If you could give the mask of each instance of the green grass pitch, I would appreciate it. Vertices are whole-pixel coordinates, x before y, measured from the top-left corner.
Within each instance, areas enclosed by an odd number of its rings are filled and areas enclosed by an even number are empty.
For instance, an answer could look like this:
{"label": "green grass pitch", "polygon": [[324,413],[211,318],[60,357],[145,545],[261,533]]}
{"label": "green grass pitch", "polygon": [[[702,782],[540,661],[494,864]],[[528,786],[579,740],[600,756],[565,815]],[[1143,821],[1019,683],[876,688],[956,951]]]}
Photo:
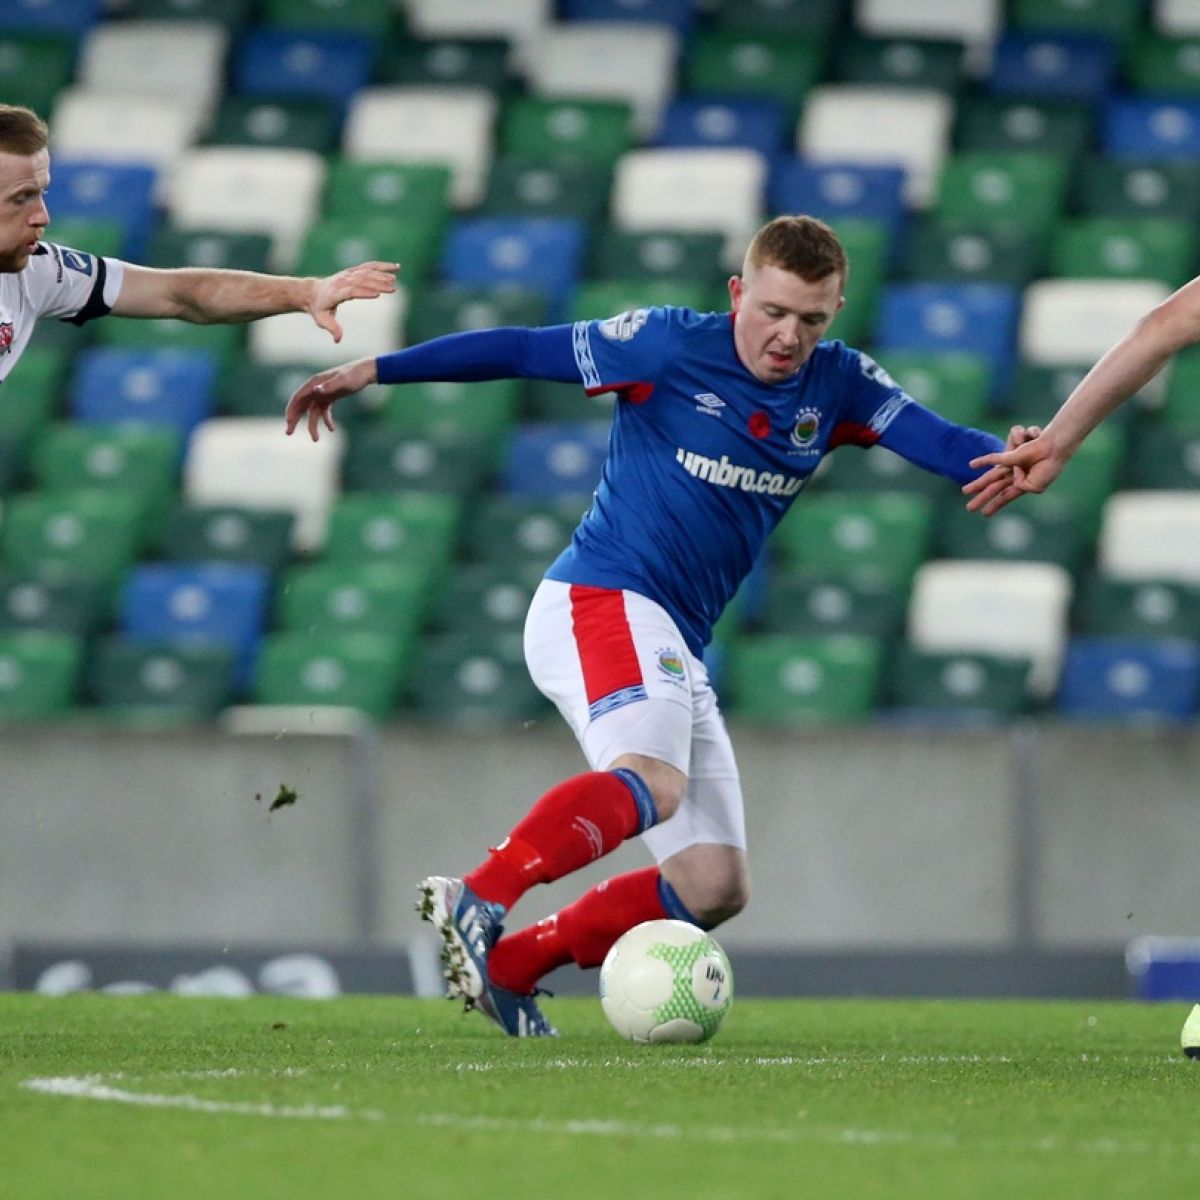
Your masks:
{"label": "green grass pitch", "polygon": [[635,1047],[613,1035],[594,1000],[552,999],[546,1009],[565,1035],[553,1040],[507,1041],[483,1019],[445,1002],[389,998],[212,1000],[170,997],[0,995],[0,1195],[33,1200],[243,1198],[293,1200],[460,1197],[559,1200],[679,1198],[1026,1198],[1193,1197],[1200,1193],[1200,1064],[1181,1055],[1178,1035],[1188,1007],[1103,1003],[739,1000],[716,1039],[699,1047]]}

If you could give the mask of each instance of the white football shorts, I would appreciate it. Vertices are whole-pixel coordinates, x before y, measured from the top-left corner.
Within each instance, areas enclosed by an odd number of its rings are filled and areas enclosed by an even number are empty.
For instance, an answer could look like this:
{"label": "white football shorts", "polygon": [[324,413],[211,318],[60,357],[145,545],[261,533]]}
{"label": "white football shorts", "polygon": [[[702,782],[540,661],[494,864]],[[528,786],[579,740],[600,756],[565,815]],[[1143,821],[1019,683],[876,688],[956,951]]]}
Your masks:
{"label": "white football shorts", "polygon": [[532,599],[525,626],[523,651],[534,684],[553,701],[573,731],[592,770],[605,770],[622,754],[635,753],[664,761],[688,775],[688,791],[675,816],[641,836],[659,863],[693,844],[714,843],[746,848],[743,800],[732,747],[703,662],[689,651],[675,622],[660,605],[637,593],[543,580]]}

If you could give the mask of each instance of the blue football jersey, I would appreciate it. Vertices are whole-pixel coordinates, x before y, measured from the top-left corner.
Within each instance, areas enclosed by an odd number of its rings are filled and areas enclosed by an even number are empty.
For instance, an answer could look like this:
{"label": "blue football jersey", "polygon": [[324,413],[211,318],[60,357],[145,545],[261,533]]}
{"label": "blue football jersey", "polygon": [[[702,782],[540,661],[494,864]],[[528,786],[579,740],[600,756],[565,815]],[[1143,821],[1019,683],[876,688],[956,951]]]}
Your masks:
{"label": "blue football jersey", "polygon": [[607,320],[579,322],[573,326],[574,356],[581,380],[588,393],[618,392],[607,458],[593,502],[568,547],[549,568],[547,577],[568,583],[635,590],[660,604],[673,616],[694,654],[710,641],[712,627],[755,562],[773,528],[808,483],[824,454],[838,444],[872,445],[911,400],[871,358],[837,341],[821,342],[797,374],[779,385],[760,382],[742,364],[735,351],[732,314],[665,307],[630,311]]}

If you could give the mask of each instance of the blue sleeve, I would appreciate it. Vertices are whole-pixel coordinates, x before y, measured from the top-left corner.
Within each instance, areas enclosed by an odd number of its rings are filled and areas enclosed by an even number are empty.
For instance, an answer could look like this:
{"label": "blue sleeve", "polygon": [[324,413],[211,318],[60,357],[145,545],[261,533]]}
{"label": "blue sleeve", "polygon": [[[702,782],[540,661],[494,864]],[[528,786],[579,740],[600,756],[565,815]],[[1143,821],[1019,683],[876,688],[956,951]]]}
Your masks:
{"label": "blue sleeve", "polygon": [[973,470],[967,465],[974,457],[1004,449],[1004,443],[996,436],[976,429],[955,424],[910,399],[879,437],[879,443],[922,468],[948,477],[960,483],[967,483],[987,469]]}
{"label": "blue sleeve", "polygon": [[579,375],[587,391],[592,394],[608,391],[628,392],[653,386],[659,379],[669,346],[675,310],[663,307],[629,310],[608,319],[577,322],[574,328],[574,349]]}
{"label": "blue sleeve", "polygon": [[538,328],[504,327],[450,334],[398,351],[376,357],[378,381],[385,384],[431,381],[475,381],[508,378],[536,378],[579,384],[581,376],[573,346],[573,327],[568,324]]}

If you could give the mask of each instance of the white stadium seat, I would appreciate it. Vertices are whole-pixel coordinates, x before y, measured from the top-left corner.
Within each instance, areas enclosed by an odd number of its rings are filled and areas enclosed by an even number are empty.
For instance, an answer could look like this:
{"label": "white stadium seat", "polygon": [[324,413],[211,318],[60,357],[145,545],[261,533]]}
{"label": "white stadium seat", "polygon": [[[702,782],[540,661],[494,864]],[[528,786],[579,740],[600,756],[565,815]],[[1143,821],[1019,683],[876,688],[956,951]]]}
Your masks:
{"label": "white stadium seat", "polygon": [[641,137],[649,137],[659,126],[663,109],[674,90],[676,65],[680,48],[677,29],[656,23],[572,21],[547,26],[527,44],[522,55],[522,63],[531,92],[544,97],[584,97],[620,100],[631,104]]}
{"label": "white stadium seat", "polygon": [[812,88],[797,128],[796,148],[803,157],[818,161],[893,164],[906,170],[905,195],[908,205],[925,209],[934,199],[939,171],[948,152],[955,102],[943,92],[927,89],[832,84]]}
{"label": "white stadium seat", "polygon": [[1108,499],[1103,512],[1098,550],[1098,560],[1103,575],[1128,580],[1174,581],[1200,586],[1200,491],[1119,491]]}
{"label": "white stadium seat", "polygon": [[741,148],[715,149],[663,149],[628,150],[618,161],[612,195],[613,223],[624,230],[650,230],[664,228],[720,231],[726,236],[726,265],[738,270],[749,238],[762,221],[766,163],[757,151]]}
{"label": "white stadium seat", "polygon": [[1025,289],[1022,315],[1018,336],[1020,357],[1030,362],[1047,365],[1072,365],[1093,362],[1131,330],[1139,318],[1170,294],[1170,287],[1156,281],[1143,280],[1073,279],[1036,280]]}
{"label": "white stadium seat", "polygon": [[201,423],[192,435],[184,469],[183,492],[188,502],[198,505],[235,505],[248,508],[285,509],[295,513],[294,548],[302,554],[320,549],[324,543],[330,509],[339,492],[339,467],[344,448],[343,435],[323,429],[319,443],[312,443],[303,428],[290,438],[284,437],[282,418],[215,418]]}
{"label": "white stadium seat", "polygon": [[876,37],[904,37],[957,40],[970,45],[990,45],[1002,31],[1004,20],[1002,0],[955,0],[951,3],[931,3],[927,0],[857,0],[854,25],[864,33]]}
{"label": "white stadium seat", "polygon": [[347,117],[342,146],[347,157],[355,160],[444,162],[452,169],[451,200],[456,207],[469,208],[481,202],[493,153],[497,98],[488,88],[416,87],[397,86],[364,89],[355,95]]}
{"label": "white stadium seat", "polygon": [[1158,32],[1171,37],[1183,37],[1200,34],[1200,0],[1154,0],[1153,9],[1153,23]]}
{"label": "white stadium seat", "polygon": [[224,66],[230,36],[224,27],[212,22],[185,20],[99,22],[82,39],[77,81],[91,90],[166,96],[194,103],[200,116],[206,119],[214,110],[224,88]]}
{"label": "white stadium seat", "polygon": [[1066,635],[1072,588],[1070,574],[1056,564],[1036,563],[940,560],[924,564],[916,573],[908,613],[908,637],[918,649],[934,652],[977,652],[1032,660],[1031,687],[1040,695],[1049,695],[1056,684]]}
{"label": "white stadium seat", "polygon": [[553,0],[407,0],[405,6],[408,23],[413,33],[424,38],[502,38],[517,42],[530,38],[553,18]]}
{"label": "white stadium seat", "polygon": [[276,363],[305,362],[317,367],[330,366],[357,358],[377,355],[402,346],[407,293],[401,285],[395,293],[386,294],[370,301],[348,301],[337,312],[343,328],[342,342],[335,343],[328,333],[318,328],[307,313],[286,314],[254,322],[249,331],[249,353],[255,361]]}
{"label": "white stadium seat", "polygon": [[326,160],[314,151],[248,147],[203,147],[190,149],[182,156],[170,185],[167,207],[172,224],[181,227],[269,233],[274,239],[273,267],[285,272],[292,267],[301,238],[317,216],[326,172]]}

